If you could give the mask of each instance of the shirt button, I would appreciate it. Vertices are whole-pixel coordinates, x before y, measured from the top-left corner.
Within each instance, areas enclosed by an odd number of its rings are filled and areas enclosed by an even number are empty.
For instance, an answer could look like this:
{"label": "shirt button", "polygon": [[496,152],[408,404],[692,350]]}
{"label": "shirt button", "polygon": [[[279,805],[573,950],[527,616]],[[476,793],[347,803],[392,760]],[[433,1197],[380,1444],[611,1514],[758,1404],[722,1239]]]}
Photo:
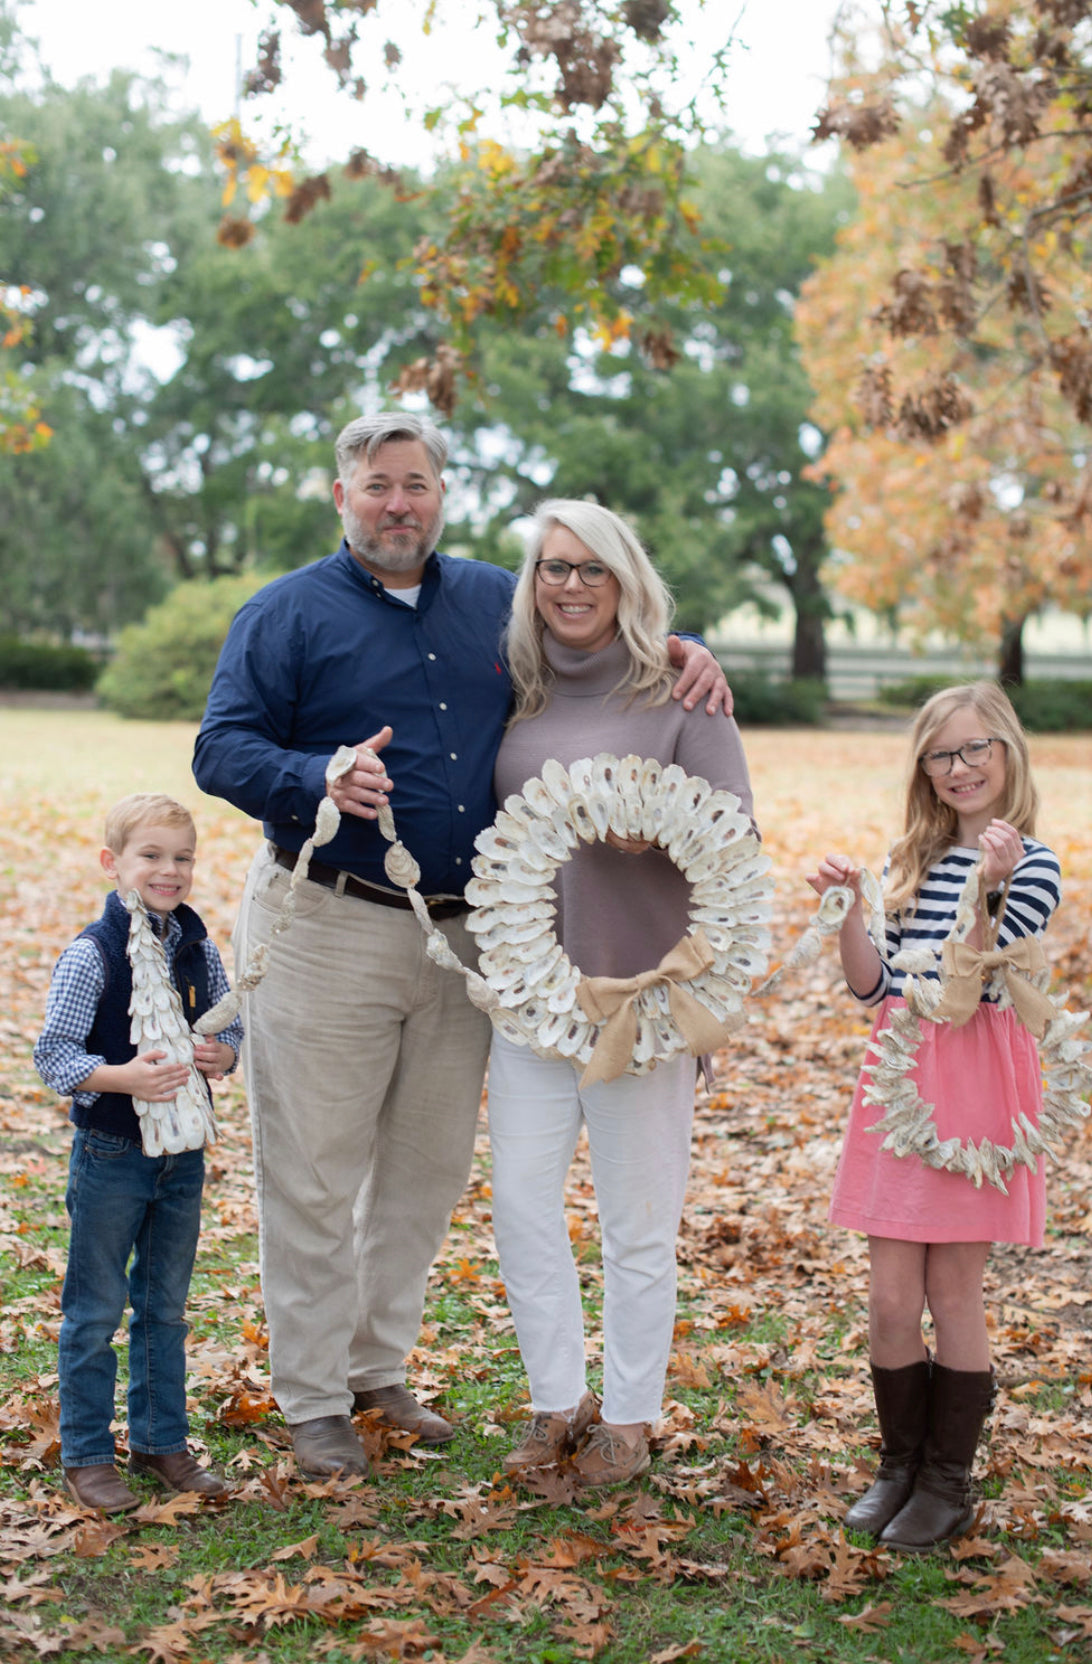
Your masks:
{"label": "shirt button", "polygon": [[439,702],[439,709],[446,711],[448,707],[446,702]]}
{"label": "shirt button", "polygon": [[465,806],[460,804],[456,807],[458,808],[458,812],[463,813],[465,812]]}
{"label": "shirt button", "polygon": [[450,753],[450,760],[457,760],[457,753]]}
{"label": "shirt button", "polygon": [[458,865],[464,864],[462,862],[462,858],[455,858],[455,864]]}
{"label": "shirt button", "polygon": [[429,660],[435,662],[437,656],[433,653],[429,653],[427,656]]}

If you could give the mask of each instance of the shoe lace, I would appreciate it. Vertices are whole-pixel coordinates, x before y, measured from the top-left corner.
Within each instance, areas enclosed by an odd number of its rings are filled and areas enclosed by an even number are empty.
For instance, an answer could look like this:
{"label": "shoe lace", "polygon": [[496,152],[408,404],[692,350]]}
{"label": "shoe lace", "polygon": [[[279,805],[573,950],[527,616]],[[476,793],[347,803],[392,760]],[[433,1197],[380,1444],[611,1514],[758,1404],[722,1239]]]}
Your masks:
{"label": "shoe lace", "polygon": [[528,1448],[538,1445],[545,1446],[552,1445],[556,1436],[555,1425],[558,1417],[546,1412],[540,1412],[533,1415],[522,1444]]}
{"label": "shoe lace", "polygon": [[617,1464],[620,1459],[632,1455],[632,1449],[621,1435],[611,1431],[603,1422],[594,1425],[588,1433],[585,1445],[585,1451],[595,1451],[601,1453],[605,1461],[613,1465]]}

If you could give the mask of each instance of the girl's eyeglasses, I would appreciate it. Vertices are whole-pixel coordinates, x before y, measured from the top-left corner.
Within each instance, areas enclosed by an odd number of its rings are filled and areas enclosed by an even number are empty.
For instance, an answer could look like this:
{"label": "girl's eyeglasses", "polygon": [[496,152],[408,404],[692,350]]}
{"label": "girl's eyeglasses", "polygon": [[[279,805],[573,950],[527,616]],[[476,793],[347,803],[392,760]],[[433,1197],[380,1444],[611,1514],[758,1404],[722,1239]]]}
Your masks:
{"label": "girl's eyeglasses", "polygon": [[968,769],[984,765],[990,760],[992,743],[1005,743],[995,737],[967,741],[960,747],[953,750],[937,750],[924,753],[919,760],[921,768],[930,778],[950,774],[957,756]]}
{"label": "girl's eyeglasses", "polygon": [[612,574],[606,565],[593,560],[580,563],[572,563],[559,558],[538,559],[535,564],[536,575],[549,587],[563,587],[572,572],[576,572],[583,584],[593,588],[602,586]]}

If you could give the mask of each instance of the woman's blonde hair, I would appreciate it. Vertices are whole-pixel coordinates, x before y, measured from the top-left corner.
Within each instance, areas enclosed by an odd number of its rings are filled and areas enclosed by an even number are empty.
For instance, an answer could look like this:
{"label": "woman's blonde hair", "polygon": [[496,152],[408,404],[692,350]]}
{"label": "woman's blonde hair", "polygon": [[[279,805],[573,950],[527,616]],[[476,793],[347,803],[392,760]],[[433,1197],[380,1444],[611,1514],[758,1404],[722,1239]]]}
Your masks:
{"label": "woman's blonde hair", "polygon": [[587,549],[591,557],[608,567],[620,586],[616,628],[629,653],[630,666],[617,685],[628,690],[631,698],[646,694],[649,705],[661,704],[668,698],[673,681],[665,640],[674,608],[673,599],[635,534],[622,518],[598,504],[585,500],[555,499],[544,501],[536,510],[514,596],[505,645],[516,696],[514,720],[533,715],[544,709],[553,677],[542,650],[544,622],[535,605],[536,566],[547,534],[555,525],[568,529]]}
{"label": "woman's blonde hair", "polygon": [[911,731],[904,834],[892,848],[884,900],[889,912],[904,908],[918,892],[929,869],[954,842],[958,832],[958,817],[953,807],[940,801],[919,759],[934,746],[938,734],[956,712],[970,708],[982,722],[982,737],[1004,741],[1006,766],[1004,784],[995,815],[1011,823],[1021,834],[1034,835],[1039,797],[1032,778],[1026,737],[1010,701],[996,682],[983,680],[944,689],[931,697],[919,710]]}

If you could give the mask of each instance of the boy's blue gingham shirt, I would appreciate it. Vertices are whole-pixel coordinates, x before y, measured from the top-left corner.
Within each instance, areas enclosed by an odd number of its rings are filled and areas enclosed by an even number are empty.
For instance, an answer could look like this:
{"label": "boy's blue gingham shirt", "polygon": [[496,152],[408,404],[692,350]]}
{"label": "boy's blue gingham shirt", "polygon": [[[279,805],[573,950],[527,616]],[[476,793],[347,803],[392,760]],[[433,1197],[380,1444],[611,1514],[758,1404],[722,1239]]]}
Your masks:
{"label": "boy's blue gingham shirt", "polygon": [[[71,1097],[80,1108],[92,1105],[101,1094],[74,1089],[107,1059],[87,1052],[84,1044],[91,1029],[106,983],[101,955],[93,939],[80,936],[63,952],[55,967],[48,996],[44,1027],[34,1050],[34,1063],[41,1077],[59,1096]],[[216,1004],[231,989],[215,944],[206,937],[201,943],[208,967],[210,1004]],[[165,915],[164,949],[171,969],[182,932],[173,913]],[[238,1017],[217,1038],[233,1047],[236,1066],[243,1036],[243,1024]]]}

